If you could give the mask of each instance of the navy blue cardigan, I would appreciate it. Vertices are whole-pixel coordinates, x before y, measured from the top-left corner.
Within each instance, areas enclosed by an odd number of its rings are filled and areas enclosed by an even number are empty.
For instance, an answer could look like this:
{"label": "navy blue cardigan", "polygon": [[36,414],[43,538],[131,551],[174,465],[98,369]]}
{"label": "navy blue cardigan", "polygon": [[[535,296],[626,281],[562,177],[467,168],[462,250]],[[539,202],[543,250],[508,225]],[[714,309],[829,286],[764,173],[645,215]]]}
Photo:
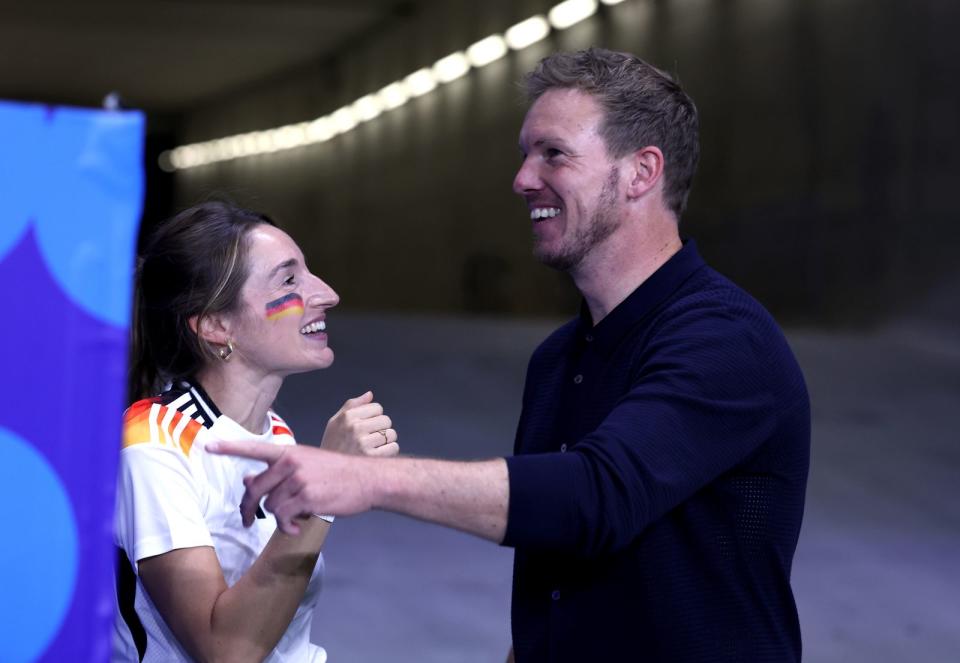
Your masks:
{"label": "navy blue cardigan", "polygon": [[783,662],[800,660],[800,629],[789,578],[802,517],[809,458],[810,423],[809,400],[801,372],[777,324],[755,300],[704,263],[691,241],[594,328],[588,312],[557,330],[534,352],[529,365],[514,456],[508,458],[510,499],[505,545],[515,547],[512,629],[516,660],[520,663],[546,661]]}

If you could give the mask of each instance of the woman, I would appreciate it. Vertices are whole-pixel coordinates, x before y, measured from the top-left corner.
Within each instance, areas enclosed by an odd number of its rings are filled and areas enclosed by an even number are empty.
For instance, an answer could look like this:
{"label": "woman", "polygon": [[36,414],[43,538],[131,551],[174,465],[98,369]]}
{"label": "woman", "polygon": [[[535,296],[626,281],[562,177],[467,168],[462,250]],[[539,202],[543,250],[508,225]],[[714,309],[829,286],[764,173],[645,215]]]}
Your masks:
{"label": "woman", "polygon": [[[213,440],[254,440],[283,446],[296,443],[288,425],[270,409],[286,375],[329,367],[334,358],[325,333],[326,311],[338,303],[337,293],[308,270],[298,245],[265,216],[223,203],[205,203],[187,210],[160,226],[150,239],[138,270],[131,390],[136,401],[125,414],[115,533],[120,553],[113,657],[115,661],[324,661],[327,653],[309,642],[310,623],[323,569],[320,551],[333,518],[306,514],[298,520],[300,534],[293,538],[277,530],[275,518],[258,509],[255,525],[244,529],[238,506],[244,491],[244,478],[263,468],[260,463],[207,454],[204,445]],[[399,449],[391,422],[369,392],[346,403],[328,423],[321,445],[350,454],[395,455]]]}

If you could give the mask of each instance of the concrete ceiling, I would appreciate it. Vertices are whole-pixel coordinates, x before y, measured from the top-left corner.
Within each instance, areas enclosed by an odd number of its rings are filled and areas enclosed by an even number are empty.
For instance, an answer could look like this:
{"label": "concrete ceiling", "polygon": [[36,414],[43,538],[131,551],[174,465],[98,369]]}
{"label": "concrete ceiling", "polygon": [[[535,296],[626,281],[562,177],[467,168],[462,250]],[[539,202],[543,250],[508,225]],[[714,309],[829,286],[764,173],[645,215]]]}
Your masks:
{"label": "concrete ceiling", "polygon": [[103,0],[82,3],[74,0],[0,0],[0,98],[95,106],[111,91],[119,91],[126,105],[156,112],[173,112],[190,108],[206,99],[252,85],[264,79],[322,62],[346,45],[414,12],[431,0]]}

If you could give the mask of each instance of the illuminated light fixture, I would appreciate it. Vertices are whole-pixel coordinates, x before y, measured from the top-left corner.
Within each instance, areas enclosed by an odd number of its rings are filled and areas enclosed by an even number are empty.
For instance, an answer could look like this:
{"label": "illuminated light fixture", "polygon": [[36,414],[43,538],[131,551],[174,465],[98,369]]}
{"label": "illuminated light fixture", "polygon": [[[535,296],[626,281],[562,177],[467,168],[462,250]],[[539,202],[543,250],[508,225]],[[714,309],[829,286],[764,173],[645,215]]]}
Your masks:
{"label": "illuminated light fixture", "polygon": [[409,87],[405,82],[394,82],[380,90],[377,94],[380,102],[385,110],[392,110],[402,105],[408,101],[411,95]]}
{"label": "illuminated light fixture", "polygon": [[218,139],[214,139],[200,144],[202,159],[205,163],[217,160],[220,153]]}
{"label": "illuminated light fixture", "polygon": [[271,147],[270,152],[274,152],[282,149],[281,141],[281,137],[283,129],[278,127],[278,128],[271,129],[266,132],[269,136]]}
{"label": "illuminated light fixture", "polygon": [[193,160],[195,165],[200,166],[205,165],[210,162],[212,157],[209,146],[202,143],[195,146],[195,156]]}
{"label": "illuminated light fixture", "polygon": [[535,15],[510,27],[503,35],[494,34],[472,44],[464,51],[457,51],[437,61],[433,66],[420,69],[374,93],[366,95],[328,115],[314,120],[263,131],[255,131],[177,147],[160,155],[160,167],[167,171],[188,169],[211,163],[294,148],[312,143],[323,142],[353,129],[360,123],[372,120],[384,112],[400,107],[411,99],[431,92],[440,84],[449,83],[467,74],[472,67],[479,68],[504,57],[509,50],[519,51],[546,38],[552,29],[564,30],[595,14],[601,2],[610,6],[620,4],[624,0],[566,0],[556,5],[545,15]]}
{"label": "illuminated light fixture", "polygon": [[190,146],[185,149],[185,158],[187,162],[193,166],[197,166],[204,165],[205,161],[204,156],[204,147],[201,143],[197,145]]}
{"label": "illuminated light fixture", "polygon": [[514,25],[507,30],[504,36],[507,44],[512,50],[520,50],[529,46],[543,39],[549,34],[550,26],[546,18],[541,15],[537,15]]}
{"label": "illuminated light fixture", "polygon": [[407,76],[404,80],[409,89],[411,96],[418,97],[431,91],[437,87],[437,81],[432,70],[428,68],[423,68]]}
{"label": "illuminated light fixture", "polygon": [[337,133],[344,133],[353,129],[357,125],[357,120],[351,107],[345,106],[336,111],[330,116],[333,123],[334,128]]}
{"label": "illuminated light fixture", "polygon": [[301,124],[289,125],[274,130],[274,142],[278,150],[291,149],[302,146],[307,143],[306,123],[299,123]]}
{"label": "illuminated light fixture", "polygon": [[223,139],[224,143],[223,151],[227,154],[229,159],[234,159],[243,156],[242,142],[238,136],[230,136]]}
{"label": "illuminated light fixture", "polygon": [[248,156],[258,154],[258,147],[255,132],[250,132],[237,137],[240,143],[243,156]]}
{"label": "illuminated light fixture", "polygon": [[568,28],[577,23],[591,16],[596,12],[598,5],[597,0],[566,0],[556,5],[549,11],[548,16],[550,24],[556,29],[561,30]]}
{"label": "illuminated light fixture", "polygon": [[253,137],[256,143],[256,153],[259,154],[270,152],[273,148],[273,142],[271,132],[267,131],[259,131],[254,132]]}
{"label": "illuminated light fixture", "polygon": [[373,119],[381,114],[383,110],[383,102],[375,95],[372,94],[362,97],[353,103],[351,107],[358,122],[365,122]]}
{"label": "illuminated light fixture", "polygon": [[337,132],[332,119],[328,116],[324,116],[309,123],[307,127],[307,136],[309,142],[323,142],[330,139],[335,136]]}
{"label": "illuminated light fixture", "polygon": [[436,78],[440,83],[448,83],[461,77],[469,71],[470,67],[470,63],[466,55],[462,52],[455,52],[441,59],[434,64],[433,71]]}
{"label": "illuminated light fixture", "polygon": [[227,160],[232,157],[232,153],[230,149],[230,141],[226,137],[212,141],[211,142],[210,152],[212,160]]}
{"label": "illuminated light fixture", "polygon": [[180,167],[174,162],[172,150],[165,150],[158,156],[158,165],[163,171],[168,173],[173,172]]}
{"label": "illuminated light fixture", "polygon": [[[160,160],[161,168],[164,162],[168,162],[171,167],[175,170],[183,169],[189,167],[183,153],[188,148],[184,147],[178,147],[163,153]],[[164,158],[164,154],[167,154],[166,158]]]}
{"label": "illuminated light fixture", "polygon": [[507,52],[508,48],[505,40],[499,35],[492,35],[473,44],[467,49],[466,54],[467,58],[472,66],[477,67],[482,67],[504,56]]}

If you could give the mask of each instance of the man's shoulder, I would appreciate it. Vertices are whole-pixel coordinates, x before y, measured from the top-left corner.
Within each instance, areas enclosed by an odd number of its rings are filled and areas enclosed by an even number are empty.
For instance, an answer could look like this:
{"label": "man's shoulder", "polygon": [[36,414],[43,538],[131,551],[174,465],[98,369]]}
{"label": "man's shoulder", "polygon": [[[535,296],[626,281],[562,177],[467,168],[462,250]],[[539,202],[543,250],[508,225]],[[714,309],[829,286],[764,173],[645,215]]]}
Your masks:
{"label": "man's shoulder", "polygon": [[738,329],[775,330],[779,333],[779,327],[772,316],[761,303],[744,289],[722,274],[707,265],[691,276],[666,303],[657,316],[660,322],[673,322],[695,323],[702,320],[723,328]]}
{"label": "man's shoulder", "polygon": [[673,356],[679,361],[689,361],[731,367],[740,372],[762,374],[770,381],[781,381],[795,386],[803,384],[802,373],[782,329],[763,305],[745,290],[723,275],[709,267],[705,267],[692,276],[659,312],[652,324],[652,344],[662,353]]}

